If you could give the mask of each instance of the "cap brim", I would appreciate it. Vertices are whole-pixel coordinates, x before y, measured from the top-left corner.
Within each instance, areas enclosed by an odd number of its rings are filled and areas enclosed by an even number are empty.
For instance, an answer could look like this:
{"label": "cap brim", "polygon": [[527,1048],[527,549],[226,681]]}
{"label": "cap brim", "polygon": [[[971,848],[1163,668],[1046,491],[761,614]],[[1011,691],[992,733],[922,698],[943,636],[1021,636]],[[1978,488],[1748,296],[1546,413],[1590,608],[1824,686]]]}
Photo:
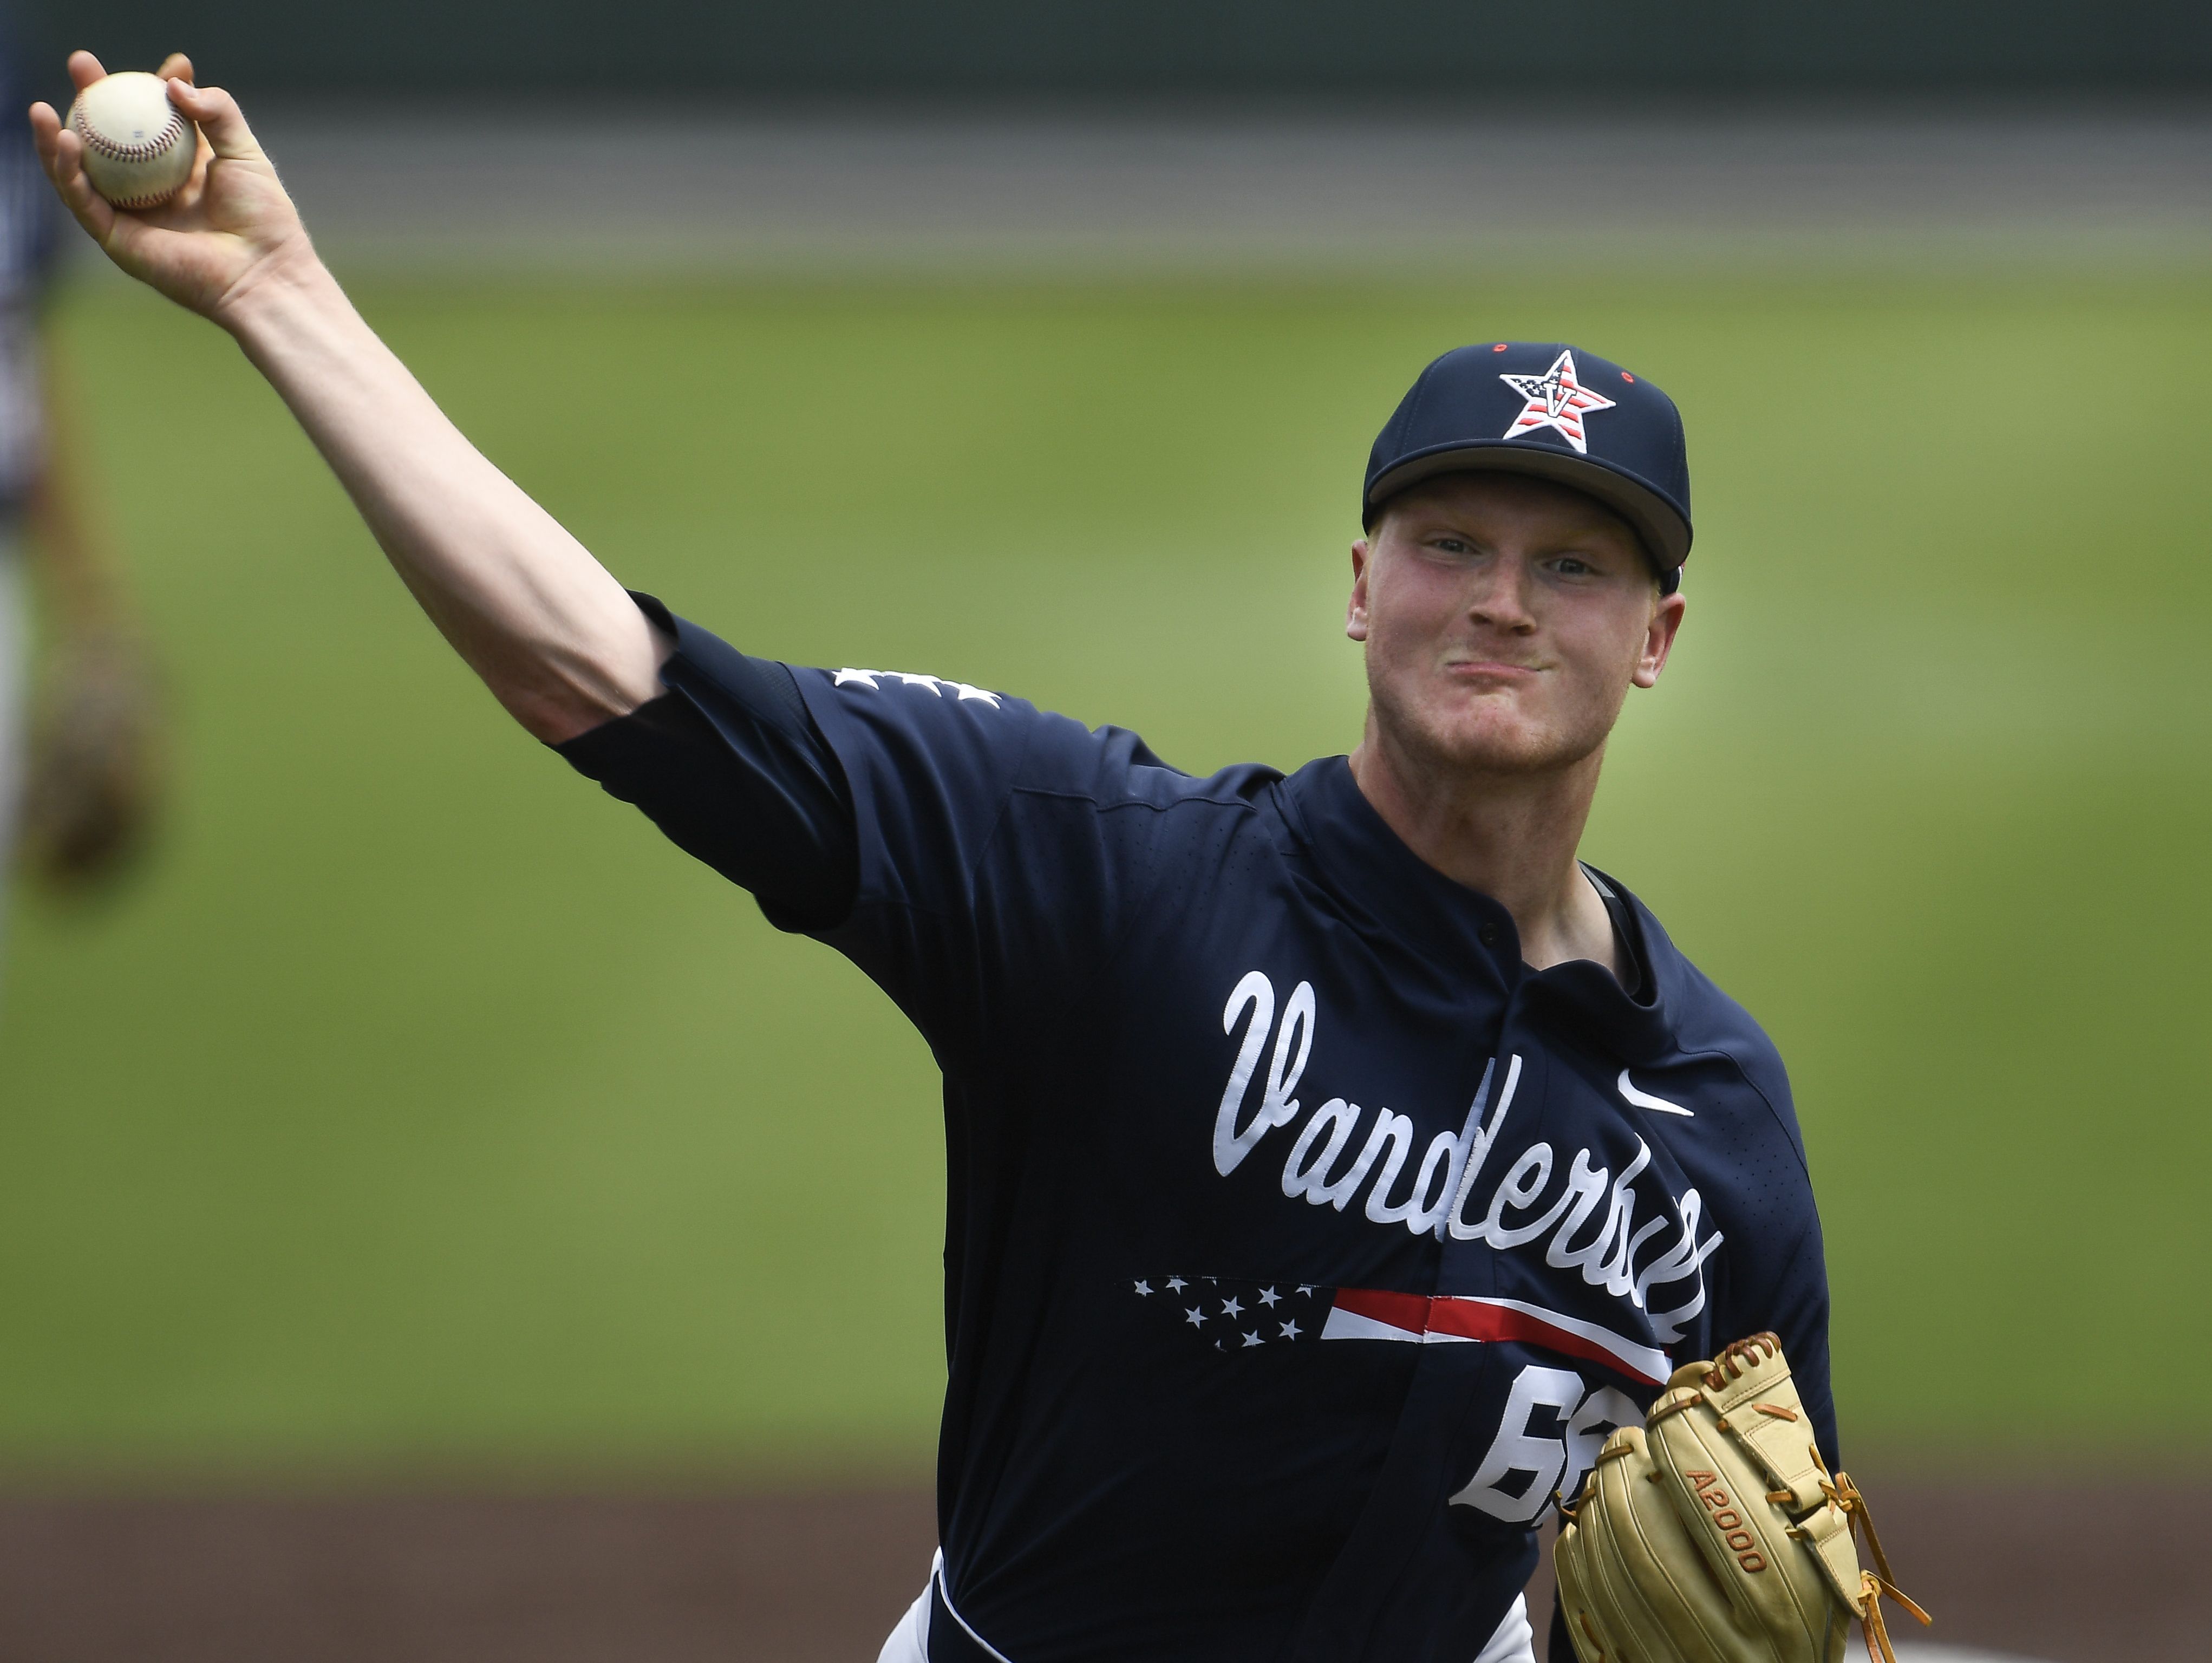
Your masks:
{"label": "cap brim", "polygon": [[1409,458],[1380,476],[1366,495],[1369,515],[1389,497],[1426,478],[1447,473],[1488,471],[1514,473],[1543,479],[1573,489],[1598,500],[1629,522],[1663,572],[1680,568],[1688,554],[1692,536],[1689,524],[1665,497],[1635,476],[1597,460],[1524,444],[1487,440],[1447,446]]}

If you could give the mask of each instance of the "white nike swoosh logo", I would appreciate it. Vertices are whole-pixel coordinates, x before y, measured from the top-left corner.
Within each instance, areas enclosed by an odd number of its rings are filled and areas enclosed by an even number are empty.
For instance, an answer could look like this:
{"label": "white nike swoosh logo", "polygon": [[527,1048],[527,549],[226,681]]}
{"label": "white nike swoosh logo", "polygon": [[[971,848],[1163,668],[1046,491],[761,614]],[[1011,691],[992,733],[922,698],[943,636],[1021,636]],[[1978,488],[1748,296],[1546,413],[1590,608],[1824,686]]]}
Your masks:
{"label": "white nike swoosh logo", "polygon": [[1618,1077],[1617,1087],[1623,1099],[1632,1105],[1650,1110],[1694,1119],[1694,1112],[1678,1104],[1639,1090],[1632,1084],[1628,1070],[1624,1068]]}

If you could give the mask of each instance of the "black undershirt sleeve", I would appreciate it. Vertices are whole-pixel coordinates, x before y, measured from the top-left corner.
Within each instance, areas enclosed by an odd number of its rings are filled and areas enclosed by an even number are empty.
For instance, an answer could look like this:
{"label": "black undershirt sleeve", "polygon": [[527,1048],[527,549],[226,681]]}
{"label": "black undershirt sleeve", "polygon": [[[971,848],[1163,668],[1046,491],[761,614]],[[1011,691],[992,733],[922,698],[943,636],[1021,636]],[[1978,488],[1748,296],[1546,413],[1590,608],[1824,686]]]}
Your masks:
{"label": "black undershirt sleeve", "polygon": [[653,597],[637,595],[638,605],[679,646],[662,673],[669,691],[633,711],[553,748],[572,766],[617,798],[639,807],[678,846],[752,893],[772,923],[787,931],[817,931],[833,927],[850,912],[858,887],[858,841],[853,799],[842,768],[809,714],[787,665],[745,655],[708,632],[675,618]]}

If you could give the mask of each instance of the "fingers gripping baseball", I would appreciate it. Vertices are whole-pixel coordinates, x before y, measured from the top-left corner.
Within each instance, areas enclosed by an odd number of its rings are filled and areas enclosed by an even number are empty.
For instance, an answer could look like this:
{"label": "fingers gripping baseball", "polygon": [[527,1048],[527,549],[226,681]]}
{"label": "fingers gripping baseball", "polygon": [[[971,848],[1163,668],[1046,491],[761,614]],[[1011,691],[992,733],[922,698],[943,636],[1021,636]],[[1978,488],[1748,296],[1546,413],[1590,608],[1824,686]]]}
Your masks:
{"label": "fingers gripping baseball", "polygon": [[[29,117],[42,162],[57,191],[86,231],[120,268],[192,310],[215,318],[244,287],[290,260],[313,257],[298,214],[233,97],[222,90],[193,86],[190,60],[173,53],[160,70],[171,106],[198,129],[197,154],[183,185],[155,206],[118,209],[102,197],[85,168],[85,139],[48,104],[33,105]],[[68,69],[81,94],[107,75],[92,53],[73,53]]]}
{"label": "fingers gripping baseball", "polygon": [[[181,74],[162,76],[172,82],[172,100],[200,127],[203,160],[255,161],[265,167],[270,166],[231,94],[219,88],[200,88],[191,83],[188,63]],[[171,58],[173,64],[184,62],[179,55]]]}

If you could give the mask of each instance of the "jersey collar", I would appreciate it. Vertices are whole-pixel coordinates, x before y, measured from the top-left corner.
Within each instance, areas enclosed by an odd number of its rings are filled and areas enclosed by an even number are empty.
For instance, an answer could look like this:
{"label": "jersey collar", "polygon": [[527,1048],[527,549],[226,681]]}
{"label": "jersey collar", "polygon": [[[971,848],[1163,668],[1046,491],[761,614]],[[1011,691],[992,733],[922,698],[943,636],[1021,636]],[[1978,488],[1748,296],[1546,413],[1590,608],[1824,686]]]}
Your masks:
{"label": "jersey collar", "polygon": [[1292,829],[1306,845],[1327,887],[1367,921],[1432,960],[1448,974],[1476,978],[1505,998],[1525,987],[1531,1005],[1583,1030],[1627,1062],[1650,1062],[1674,1050],[1668,1009],[1678,1004],[1684,969],[1656,919],[1616,879],[1600,874],[1634,918],[1650,985],[1645,1000],[1632,999],[1605,966],[1577,960],[1538,973],[1522,962],[1517,930],[1503,904],[1429,866],[1404,843],[1360,792],[1346,756],[1337,756],[1310,762],[1278,787]]}

